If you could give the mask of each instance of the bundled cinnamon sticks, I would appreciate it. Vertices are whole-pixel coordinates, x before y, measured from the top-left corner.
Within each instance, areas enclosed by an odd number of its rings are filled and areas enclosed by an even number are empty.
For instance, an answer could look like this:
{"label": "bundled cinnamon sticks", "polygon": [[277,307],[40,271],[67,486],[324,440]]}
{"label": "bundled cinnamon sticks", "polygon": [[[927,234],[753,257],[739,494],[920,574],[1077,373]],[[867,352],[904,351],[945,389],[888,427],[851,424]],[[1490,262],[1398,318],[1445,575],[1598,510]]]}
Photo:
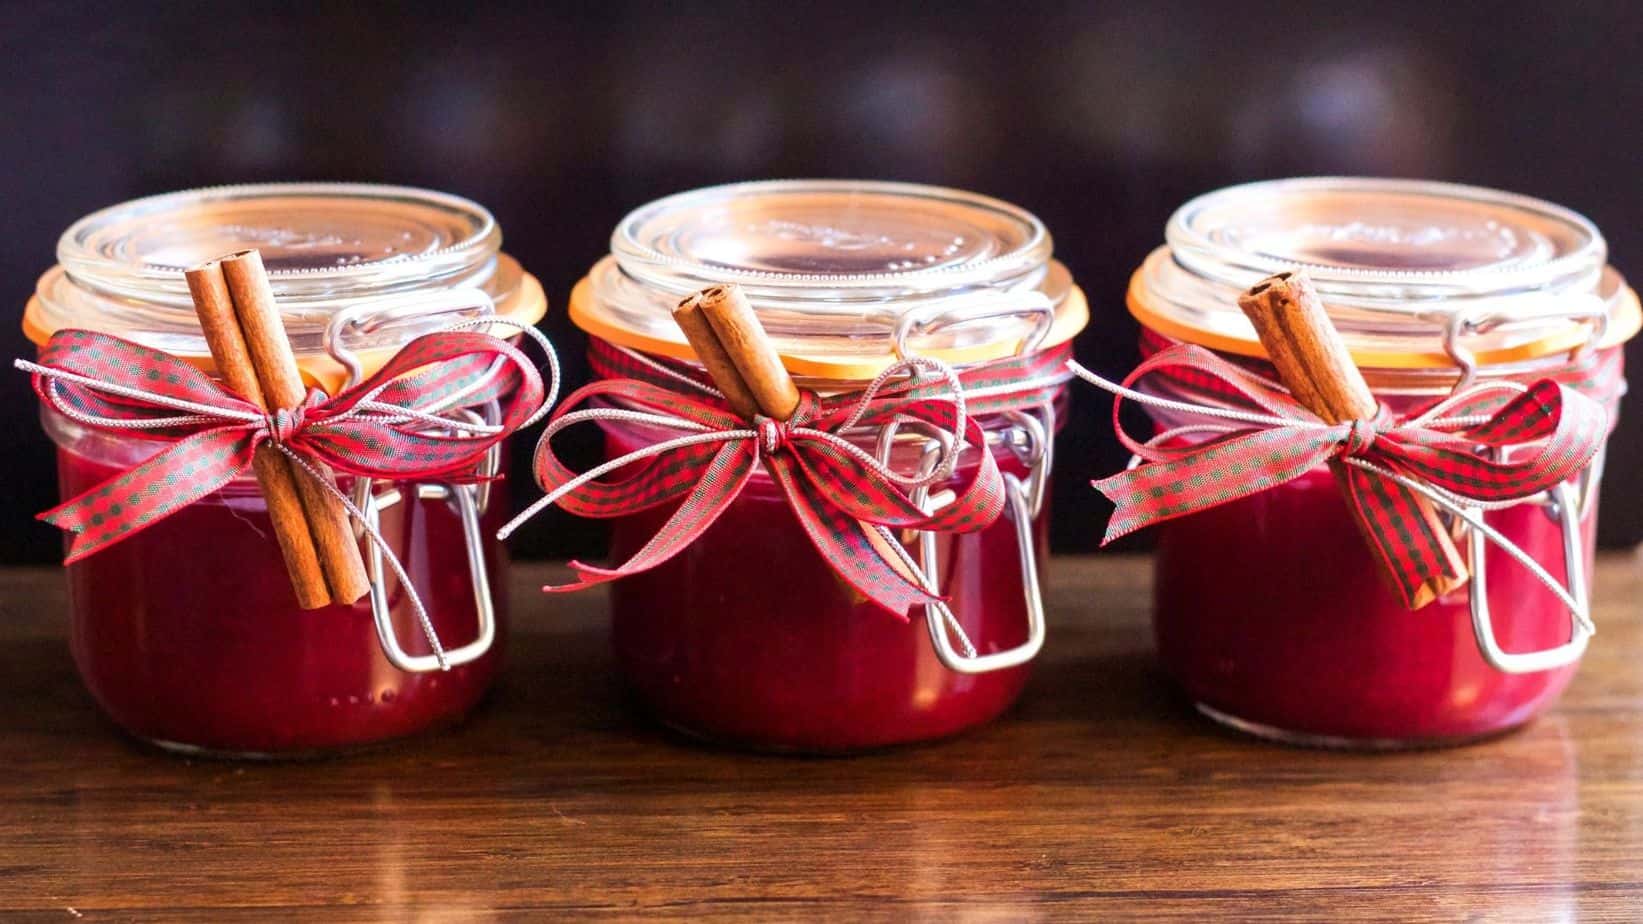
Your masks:
{"label": "bundled cinnamon sticks", "polygon": [[790,419],[801,399],[798,391],[742,290],[734,284],[716,285],[685,298],[673,311],[673,316],[708,373],[737,413],[750,420],[757,414],[781,421]]}
{"label": "bundled cinnamon sticks", "polygon": [[[186,277],[197,314],[218,373],[228,387],[269,412],[297,407],[307,395],[259,253],[252,249],[211,261],[187,271]],[[335,474],[321,463],[309,462],[305,471],[273,445],[264,444],[255,452],[254,468],[301,609],[352,604],[369,591],[369,583],[345,508],[339,498],[315,479],[323,479],[335,488]]]}
{"label": "bundled cinnamon sticks", "polygon": [[[1285,273],[1264,279],[1239,297],[1239,306],[1251,322],[1280,379],[1294,398],[1331,425],[1375,418],[1379,406],[1328,314],[1309,277],[1303,272]],[[1465,583],[1469,570],[1435,509],[1422,498],[1416,504],[1448,564],[1449,574],[1432,577],[1414,596],[1416,609]],[[1334,461],[1330,466],[1340,479],[1342,462]]]}

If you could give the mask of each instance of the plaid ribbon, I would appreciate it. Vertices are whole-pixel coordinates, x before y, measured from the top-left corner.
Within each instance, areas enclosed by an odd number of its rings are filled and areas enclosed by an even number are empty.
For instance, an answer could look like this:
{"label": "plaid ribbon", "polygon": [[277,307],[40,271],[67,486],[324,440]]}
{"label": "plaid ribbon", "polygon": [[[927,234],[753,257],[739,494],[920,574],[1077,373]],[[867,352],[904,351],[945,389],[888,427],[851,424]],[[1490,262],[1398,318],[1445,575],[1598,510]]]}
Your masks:
{"label": "plaid ribbon", "polygon": [[[1470,387],[1411,418],[1328,424],[1265,379],[1202,348],[1180,344],[1150,355],[1117,386],[1077,366],[1074,373],[1116,395],[1112,422],[1123,444],[1148,463],[1094,483],[1116,506],[1104,543],[1146,526],[1226,503],[1292,481],[1331,459],[1342,459],[1346,497],[1375,555],[1393,576],[1406,605],[1412,605],[1414,591],[1441,572],[1444,562],[1415,507],[1420,496],[1476,525],[1480,522],[1470,511],[1514,502],[1549,489],[1582,471],[1602,447],[1611,423],[1602,404],[1555,380],[1543,379],[1530,384],[1495,382]],[[1169,428],[1143,443],[1123,429],[1118,415],[1126,397],[1195,422]],[[1138,392],[1131,386],[1154,372],[1176,381],[1207,382],[1218,403],[1200,404]],[[1502,536],[1486,533],[1493,542],[1507,544]],[[1521,562],[1526,556],[1514,547],[1509,549]]]}
{"label": "plaid ribbon", "polygon": [[[35,392],[49,407],[89,428],[111,433],[132,433],[170,444],[143,462],[39,516],[74,535],[64,564],[70,564],[132,536],[245,474],[259,445],[272,443],[311,478],[317,461],[339,472],[364,478],[474,483],[479,462],[494,444],[544,415],[552,398],[534,364],[508,341],[470,330],[450,329],[413,339],[370,378],[331,397],[314,388],[300,407],[267,413],[188,363],[168,353],[98,332],[70,329],[55,333],[41,350],[38,363],[16,360],[15,366],[32,374]],[[360,521],[404,586],[437,654],[444,655],[420,601],[396,557],[348,497],[323,478],[320,482]],[[488,425],[449,415],[455,410],[483,407],[494,401],[500,406],[500,421]],[[548,353],[556,391],[558,365]]]}
{"label": "plaid ribbon", "polygon": [[[569,396],[546,428],[536,451],[534,469],[545,496],[502,531],[503,537],[543,508],[556,504],[580,517],[616,518],[676,502],[680,504],[655,536],[626,562],[609,568],[572,561],[577,583],[544,588],[550,592],[576,590],[654,568],[672,558],[706,531],[739,495],[760,463],[783,493],[813,545],[845,582],[881,608],[905,618],[910,607],[944,602],[925,581],[892,529],[974,532],[991,524],[1004,512],[1003,480],[973,413],[1047,399],[1067,380],[1064,348],[973,368],[961,375],[940,361],[914,357],[894,364],[862,391],[824,397],[806,389],[791,420],[741,419],[697,371],[594,340],[590,353],[592,367],[605,377]],[[952,440],[933,470],[919,477],[899,474],[845,435],[858,428],[911,423],[950,434]],[[567,427],[592,421],[656,430],[659,441],[578,475],[553,453],[552,438]],[[929,513],[910,500],[909,491],[952,480],[960,450],[966,445],[983,447],[980,464],[953,487],[955,499]]]}

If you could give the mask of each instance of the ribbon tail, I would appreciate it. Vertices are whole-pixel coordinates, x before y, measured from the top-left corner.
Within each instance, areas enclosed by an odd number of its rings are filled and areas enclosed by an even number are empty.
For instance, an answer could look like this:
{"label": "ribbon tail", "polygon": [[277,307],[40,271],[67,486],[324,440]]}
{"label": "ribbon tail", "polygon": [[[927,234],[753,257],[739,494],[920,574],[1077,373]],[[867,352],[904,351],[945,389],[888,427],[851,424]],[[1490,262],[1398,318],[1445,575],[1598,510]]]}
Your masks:
{"label": "ribbon tail", "polygon": [[256,442],[255,435],[243,427],[227,427],[206,431],[178,442],[134,468],[113,477],[38,517],[73,534],[64,564],[71,564],[138,532],[219,489],[250,465]]}
{"label": "ribbon tail", "polygon": [[1141,512],[1142,503],[1139,493],[1133,485],[1132,470],[1090,482],[1092,486],[1115,506],[1100,545],[1105,546],[1154,522],[1159,522],[1167,518],[1150,519]]}
{"label": "ribbon tail", "polygon": [[1116,506],[1103,539],[1103,545],[1145,527],[1234,501],[1296,479],[1328,459],[1341,436],[1340,428],[1316,428],[1302,434],[1275,430],[1240,431],[1206,446],[1196,453],[1169,461],[1152,462],[1091,483]]}
{"label": "ribbon tail", "polygon": [[852,588],[879,607],[905,620],[911,607],[943,601],[942,597],[929,593],[896,551],[885,546],[887,541],[874,524],[858,520],[831,503],[827,497],[785,458],[773,457],[767,460],[767,466],[780,485],[806,533],[829,566]]}
{"label": "ribbon tail", "polygon": [[574,583],[544,586],[545,592],[571,592],[649,570],[666,562],[689,545],[712,525],[741,492],[752,472],[756,458],[756,449],[751,442],[744,441],[724,446],[714,457],[697,485],[652,538],[626,562],[611,569],[574,561],[569,563],[579,579]]}
{"label": "ribbon tail", "polygon": [[1419,496],[1406,486],[1376,473],[1348,465],[1338,467],[1352,515],[1371,550],[1407,610],[1416,610],[1430,600],[1423,598],[1423,588],[1435,582],[1447,586],[1466,576],[1439,551],[1445,547],[1436,531],[1442,525],[1422,512]]}

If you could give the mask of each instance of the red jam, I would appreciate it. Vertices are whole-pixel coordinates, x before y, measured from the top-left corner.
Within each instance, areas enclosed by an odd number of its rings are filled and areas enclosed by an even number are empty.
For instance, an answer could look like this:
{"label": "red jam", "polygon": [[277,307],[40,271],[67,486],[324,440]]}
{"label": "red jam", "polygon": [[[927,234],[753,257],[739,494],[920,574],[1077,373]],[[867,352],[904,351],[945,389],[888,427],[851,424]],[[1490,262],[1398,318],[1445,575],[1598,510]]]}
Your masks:
{"label": "red jam", "polygon": [[[1143,354],[1183,341],[1219,352],[1273,382],[1280,377],[1258,358],[1271,352],[1239,306],[1241,295],[1268,274],[1305,272],[1344,348],[1359,363],[1365,382],[1392,414],[1409,421],[1459,388],[1554,377],[1617,411],[1622,345],[1643,323],[1635,293],[1608,263],[1608,245],[1591,221],[1563,207],[1514,193],[1452,184],[1376,178],[1320,177],[1262,181],[1217,190],[1187,201],[1168,219],[1163,245],[1150,253],[1132,278],[1125,304],[1141,325]],[[1529,721],[1550,706],[1572,678],[1586,641],[1559,594],[1495,542],[1481,542],[1471,526],[1456,532],[1473,579],[1416,611],[1408,611],[1386,584],[1331,473],[1321,467],[1300,479],[1157,527],[1155,629],[1161,660],[1204,712],[1228,725],[1287,742],[1354,747],[1441,745],[1502,732]],[[1557,584],[1589,584],[1597,498],[1591,493],[1578,512],[1522,501],[1484,514],[1484,520]],[[1193,373],[1169,374],[1160,393],[1211,406],[1228,400]],[[1162,430],[1206,421],[1156,404],[1151,411]],[[1472,605],[1485,603],[1491,626],[1473,626]]]}
{"label": "red jam", "polygon": [[[667,564],[611,584],[614,649],[629,686],[663,723],[694,736],[756,748],[808,752],[841,752],[937,738],[989,721],[1015,702],[1028,678],[1028,665],[974,676],[949,670],[936,658],[921,609],[907,622],[857,598],[817,553],[773,481],[759,472],[712,527]],[[1017,647],[1027,639],[1027,620],[1014,523],[1007,516],[979,533],[941,536],[942,591],[981,654]],[[612,557],[621,561],[645,545],[672,512],[671,506],[612,521]],[[642,445],[629,434],[612,430],[607,443],[613,457]],[[997,451],[1001,469],[1024,476],[1027,472],[1009,451]],[[1045,546],[1046,509],[1033,524],[1040,560]]]}
{"label": "red jam", "polygon": [[[97,701],[115,722],[135,736],[166,746],[236,755],[289,755],[371,744],[456,721],[479,701],[499,667],[504,628],[505,557],[498,543],[487,543],[487,558],[498,618],[498,641],[484,657],[446,672],[405,673],[390,665],[381,650],[368,601],[308,611],[298,609],[257,485],[243,480],[69,567],[72,651],[82,677]],[[459,519],[444,500],[415,499],[383,510],[381,530],[411,575],[445,647],[458,647],[476,636],[476,614]],[[62,497],[77,496],[121,470],[61,447],[58,454]],[[403,593],[396,588],[391,599],[400,644],[412,655],[429,654],[429,646]],[[486,520],[497,520],[507,503],[496,493]]]}
{"label": "red jam", "polygon": [[[1360,743],[1431,743],[1472,738],[1512,728],[1532,718],[1557,698],[1572,676],[1577,665],[1535,673],[1507,674],[1485,663],[1474,637],[1466,586],[1412,613],[1384,585],[1330,473],[1320,468],[1297,481],[1162,525],[1157,531],[1155,632],[1161,660],[1190,696],[1218,717],[1251,731],[1292,739],[1350,739]],[[1485,559],[1495,636],[1506,652],[1554,648],[1569,640],[1570,622],[1565,606],[1522,566],[1491,544]],[[1489,513],[1486,519],[1557,578],[1564,579],[1561,529],[1543,507],[1523,505]],[[1592,547],[1595,513],[1583,525],[1587,550]]]}

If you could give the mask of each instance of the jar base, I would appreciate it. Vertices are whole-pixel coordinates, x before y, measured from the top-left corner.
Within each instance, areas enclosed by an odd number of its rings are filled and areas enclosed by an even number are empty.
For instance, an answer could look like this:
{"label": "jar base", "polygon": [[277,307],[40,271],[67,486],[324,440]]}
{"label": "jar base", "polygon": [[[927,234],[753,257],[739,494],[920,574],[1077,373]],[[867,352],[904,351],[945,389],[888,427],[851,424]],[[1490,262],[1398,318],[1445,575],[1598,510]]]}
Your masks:
{"label": "jar base", "polygon": [[310,760],[320,758],[336,752],[318,749],[285,753],[229,750],[212,748],[161,739],[137,737],[136,741],[171,755],[185,758],[228,761],[268,762],[287,760]]}
{"label": "jar base", "polygon": [[639,716],[685,745],[740,753],[799,758],[845,758],[936,744],[975,732],[991,724],[1015,707],[1025,683],[1024,677],[1019,686],[1000,702],[957,723],[945,723],[899,734],[833,736],[833,741],[821,741],[807,736],[783,738],[705,729],[659,708],[644,695],[630,686],[627,692],[630,708]]}
{"label": "jar base", "polygon": [[399,745],[450,730],[467,722],[484,704],[483,698],[480,703],[458,714],[438,720],[426,726],[402,733],[357,742],[267,751],[206,746],[141,735],[123,728],[119,729],[129,740],[178,758],[231,762],[267,763],[284,762],[305,762],[348,757],[391,749]]}
{"label": "jar base", "polygon": [[654,716],[650,718],[668,733],[682,739],[686,744],[718,750],[758,755],[804,759],[821,759],[846,758],[883,753],[935,744],[964,735],[973,730],[972,726],[922,737],[865,744],[836,746],[800,745],[732,738],[701,731]]}
{"label": "jar base", "polygon": [[1193,704],[1198,712],[1220,725],[1256,738],[1293,747],[1344,751],[1383,752],[1419,750],[1462,746],[1488,740],[1511,733],[1529,724],[1530,718],[1479,734],[1447,737],[1393,738],[1338,736],[1293,731],[1237,717],[1196,700]]}
{"label": "jar base", "polygon": [[351,745],[280,751],[266,751],[222,749],[152,738],[136,737],[136,741],[172,756],[188,759],[234,762],[262,763],[315,761],[356,755],[386,749],[407,739],[419,736],[424,733],[419,731],[410,735]]}

